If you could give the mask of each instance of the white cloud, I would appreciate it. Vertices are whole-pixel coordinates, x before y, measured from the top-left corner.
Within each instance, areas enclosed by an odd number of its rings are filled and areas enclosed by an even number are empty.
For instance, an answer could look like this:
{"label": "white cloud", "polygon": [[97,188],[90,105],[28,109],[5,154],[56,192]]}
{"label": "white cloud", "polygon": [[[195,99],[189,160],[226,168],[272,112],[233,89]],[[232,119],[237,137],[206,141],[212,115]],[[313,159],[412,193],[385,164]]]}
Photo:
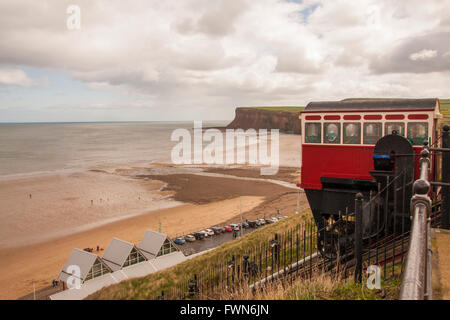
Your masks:
{"label": "white cloud", "polygon": [[7,85],[13,85],[25,87],[34,87],[43,86],[47,84],[46,80],[35,80],[30,78],[24,71],[20,69],[6,68],[0,68],[0,84]]}
{"label": "white cloud", "polygon": [[[447,40],[450,33],[450,6],[439,0],[413,0],[405,1],[373,0],[347,1],[304,0],[300,3],[276,0],[216,0],[194,0],[178,1],[136,0],[128,2],[116,0],[76,0],[81,9],[81,30],[69,31],[66,27],[66,8],[73,0],[49,1],[2,0],[0,7],[0,66],[29,66],[67,71],[73,78],[83,81],[93,90],[118,91],[139,96],[140,101],[151,101],[152,108],[160,108],[161,112],[186,109],[185,117],[211,109],[211,117],[233,115],[233,106],[259,104],[289,104],[300,105],[314,99],[340,99],[353,96],[410,96],[419,92],[424,96],[450,96],[450,88],[446,85],[449,79],[450,61],[444,53],[450,51],[450,44]],[[34,81],[22,73],[20,82],[29,84]],[[433,86],[422,86],[432,78]],[[313,9],[306,18],[304,12]],[[100,100],[97,106],[104,108]]]}
{"label": "white cloud", "polygon": [[409,59],[415,61],[421,60],[423,61],[431,59],[436,57],[437,55],[437,51],[435,50],[430,50],[424,49],[420,51],[413,53],[409,55]]}

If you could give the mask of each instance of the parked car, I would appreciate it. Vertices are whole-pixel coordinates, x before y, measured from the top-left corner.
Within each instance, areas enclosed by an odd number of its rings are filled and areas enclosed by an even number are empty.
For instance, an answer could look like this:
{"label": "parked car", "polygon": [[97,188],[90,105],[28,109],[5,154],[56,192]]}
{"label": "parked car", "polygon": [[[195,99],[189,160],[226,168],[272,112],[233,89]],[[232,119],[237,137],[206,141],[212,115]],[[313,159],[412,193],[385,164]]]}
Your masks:
{"label": "parked car", "polygon": [[219,234],[223,232],[225,230],[221,227],[212,227],[211,229],[213,230],[215,234]]}
{"label": "parked car", "polygon": [[256,220],[252,220],[248,221],[248,224],[250,228],[256,228],[258,225],[258,221]]}
{"label": "parked car", "polygon": [[204,231],[208,233],[208,236],[212,236],[216,233],[211,229],[207,229]]}
{"label": "parked car", "polygon": [[203,232],[195,232],[194,235],[195,239],[198,240],[203,240],[205,237],[205,233]]}
{"label": "parked car", "polygon": [[230,227],[232,226],[226,226],[224,227],[226,232],[231,232],[234,230]]}
{"label": "parked car", "polygon": [[237,231],[241,229],[240,228],[239,224],[230,224],[230,226],[233,230]]}
{"label": "parked car", "polygon": [[247,222],[243,222],[242,225],[243,228],[248,228],[249,227],[249,223]]}
{"label": "parked car", "polygon": [[276,217],[272,217],[271,220],[274,222],[278,222],[279,220],[280,219]]}
{"label": "parked car", "polygon": [[205,238],[209,237],[209,232],[206,231],[206,230],[202,230],[198,232],[204,233],[205,237]]}
{"label": "parked car", "polygon": [[265,218],[265,223],[268,224],[270,224],[274,222],[272,219],[273,218],[267,218],[266,220]]}
{"label": "parked car", "polygon": [[174,239],[174,243],[178,245],[182,245],[187,241],[183,238],[181,237],[177,237],[179,238]]}
{"label": "parked car", "polygon": [[265,219],[260,218],[259,220],[258,218],[258,220],[260,224],[261,225],[265,225],[266,222]]}
{"label": "parked car", "polygon": [[187,242],[194,242],[196,239],[194,235],[190,234],[188,235],[187,235],[184,237]]}

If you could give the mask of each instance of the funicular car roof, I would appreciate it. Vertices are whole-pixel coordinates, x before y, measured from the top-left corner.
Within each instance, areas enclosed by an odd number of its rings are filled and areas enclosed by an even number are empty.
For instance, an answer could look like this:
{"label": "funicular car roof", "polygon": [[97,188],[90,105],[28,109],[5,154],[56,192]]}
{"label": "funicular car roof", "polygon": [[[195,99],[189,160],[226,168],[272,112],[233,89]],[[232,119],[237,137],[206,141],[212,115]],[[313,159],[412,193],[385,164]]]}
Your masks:
{"label": "funicular car roof", "polygon": [[429,99],[392,99],[358,100],[327,101],[311,102],[308,104],[303,112],[332,111],[375,110],[434,110],[436,107],[438,99],[434,98]]}

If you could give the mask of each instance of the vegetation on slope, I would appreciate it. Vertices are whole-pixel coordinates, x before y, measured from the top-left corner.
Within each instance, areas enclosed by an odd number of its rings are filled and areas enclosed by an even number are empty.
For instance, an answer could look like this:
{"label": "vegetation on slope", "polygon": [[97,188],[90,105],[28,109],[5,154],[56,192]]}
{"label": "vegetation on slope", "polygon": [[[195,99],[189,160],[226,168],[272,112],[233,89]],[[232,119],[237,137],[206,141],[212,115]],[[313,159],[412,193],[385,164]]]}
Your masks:
{"label": "vegetation on slope", "polygon": [[401,281],[401,276],[397,272],[395,276],[386,280],[381,280],[381,289],[369,289],[367,286],[367,280],[365,277],[361,283],[353,282],[353,275],[346,279],[328,274],[317,274],[310,279],[297,279],[290,283],[289,281],[282,283],[279,282],[267,285],[263,291],[253,292],[245,288],[238,293],[230,294],[225,293],[216,298],[224,300],[395,300],[399,297]]}

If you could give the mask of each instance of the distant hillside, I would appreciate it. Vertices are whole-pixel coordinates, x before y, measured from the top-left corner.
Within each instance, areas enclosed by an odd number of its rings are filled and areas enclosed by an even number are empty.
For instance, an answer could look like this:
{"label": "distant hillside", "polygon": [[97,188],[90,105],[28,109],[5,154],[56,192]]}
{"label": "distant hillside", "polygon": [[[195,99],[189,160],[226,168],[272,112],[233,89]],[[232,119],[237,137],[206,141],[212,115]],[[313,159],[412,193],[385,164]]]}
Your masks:
{"label": "distant hillside", "polygon": [[242,129],[246,130],[252,128],[257,130],[260,129],[278,129],[282,132],[300,134],[301,132],[301,127],[299,119],[299,112],[305,108],[303,107],[281,107],[269,106],[267,107],[238,107],[235,111],[235,119],[226,127],[230,129]]}

